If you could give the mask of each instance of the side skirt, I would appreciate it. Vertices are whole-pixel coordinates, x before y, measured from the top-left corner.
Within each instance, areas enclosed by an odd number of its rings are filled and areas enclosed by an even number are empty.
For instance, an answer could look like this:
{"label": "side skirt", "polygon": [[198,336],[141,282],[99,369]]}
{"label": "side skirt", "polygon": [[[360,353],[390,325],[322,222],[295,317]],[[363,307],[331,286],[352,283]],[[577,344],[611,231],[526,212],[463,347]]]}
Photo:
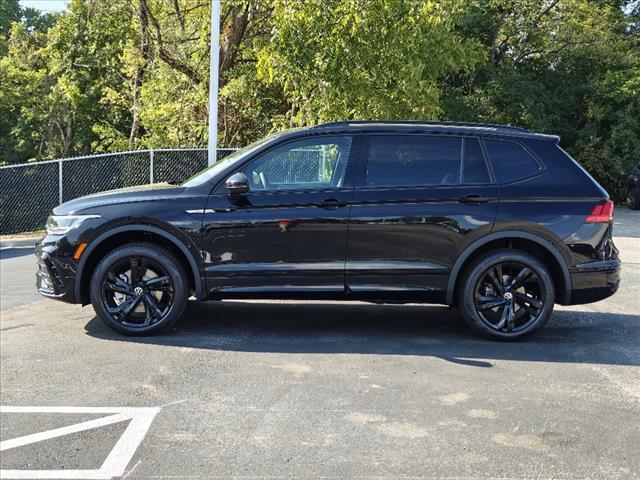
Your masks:
{"label": "side skirt", "polygon": [[297,287],[289,289],[273,289],[269,288],[253,289],[248,288],[219,290],[213,291],[208,300],[243,299],[276,300],[298,300],[361,301],[375,303],[382,303],[397,304],[412,303],[445,304],[446,291],[398,291],[386,290],[374,291],[370,290],[364,291],[352,291],[324,289],[320,287],[310,287],[306,289]]}

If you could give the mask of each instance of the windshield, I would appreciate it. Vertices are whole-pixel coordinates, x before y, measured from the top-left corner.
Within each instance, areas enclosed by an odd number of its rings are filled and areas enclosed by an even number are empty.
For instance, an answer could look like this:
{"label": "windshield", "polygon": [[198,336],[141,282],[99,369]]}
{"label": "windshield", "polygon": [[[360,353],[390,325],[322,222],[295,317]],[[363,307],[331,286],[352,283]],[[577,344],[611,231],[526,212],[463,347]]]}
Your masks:
{"label": "windshield", "polygon": [[233,164],[240,161],[257,149],[270,141],[279,134],[272,134],[249,145],[236,151],[217,162],[211,166],[186,180],[182,185],[184,187],[192,187],[200,185],[208,181]]}

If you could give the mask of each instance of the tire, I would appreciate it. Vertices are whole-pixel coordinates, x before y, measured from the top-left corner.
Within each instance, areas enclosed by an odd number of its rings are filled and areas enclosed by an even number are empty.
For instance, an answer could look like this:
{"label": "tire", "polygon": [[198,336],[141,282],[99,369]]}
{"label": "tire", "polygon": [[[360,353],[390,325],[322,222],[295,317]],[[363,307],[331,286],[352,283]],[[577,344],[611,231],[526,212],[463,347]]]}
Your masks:
{"label": "tire", "polygon": [[532,333],[544,325],[552,314],[555,297],[554,285],[548,268],[535,257],[522,251],[505,249],[489,252],[481,256],[473,262],[465,272],[457,293],[458,305],[465,321],[476,333],[498,340],[516,340]]}
{"label": "tire", "polygon": [[128,336],[152,335],[168,329],[176,323],[184,312],[188,298],[188,277],[182,264],[168,251],[156,245],[142,243],[127,245],[115,249],[104,256],[98,264],[92,276],[90,287],[91,302],[97,315],[109,328]]}
{"label": "tire", "polygon": [[627,202],[630,209],[636,210],[640,210],[640,188],[636,187],[629,188],[627,195]]}

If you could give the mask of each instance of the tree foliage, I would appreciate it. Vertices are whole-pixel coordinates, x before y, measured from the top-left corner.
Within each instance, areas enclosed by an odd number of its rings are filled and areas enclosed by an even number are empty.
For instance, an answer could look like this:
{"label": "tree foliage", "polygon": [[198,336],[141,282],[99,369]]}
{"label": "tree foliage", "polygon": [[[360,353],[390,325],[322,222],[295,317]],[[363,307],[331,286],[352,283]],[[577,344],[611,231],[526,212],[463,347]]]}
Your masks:
{"label": "tree foliage", "polygon": [[[221,146],[243,145],[273,130],[337,119],[445,119],[509,123],[561,135],[563,144],[618,200],[624,175],[640,157],[640,2],[617,0],[338,0],[223,0],[221,22],[219,140]],[[205,145],[207,137],[210,0],[72,0],[66,12],[52,15],[21,8],[17,0],[0,0],[0,161],[11,162],[131,148]]]}
{"label": "tree foliage", "polygon": [[443,81],[450,75],[469,73],[484,56],[477,41],[461,36],[454,31],[453,19],[458,7],[455,2],[417,2],[401,0],[312,0],[302,2],[274,1],[272,40],[260,51],[258,69],[260,78],[270,82],[276,81],[281,85],[290,105],[290,124],[305,125],[330,120],[360,118],[396,118],[419,119],[436,117],[442,113],[440,105]]}

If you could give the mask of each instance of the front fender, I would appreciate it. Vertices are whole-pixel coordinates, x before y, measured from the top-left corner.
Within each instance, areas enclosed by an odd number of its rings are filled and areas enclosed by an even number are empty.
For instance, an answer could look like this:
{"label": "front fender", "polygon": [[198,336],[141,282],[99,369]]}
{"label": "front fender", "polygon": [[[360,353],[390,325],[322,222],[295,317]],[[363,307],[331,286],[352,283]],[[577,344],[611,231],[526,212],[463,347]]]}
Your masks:
{"label": "front fender", "polygon": [[180,250],[187,260],[193,277],[197,299],[204,298],[203,274],[201,274],[204,270],[201,257],[191,250],[196,248],[191,244],[189,249],[186,243],[178,238],[178,236],[156,226],[145,224],[126,224],[108,230],[100,234],[89,243],[78,264],[74,290],[76,301],[80,301],[82,297],[82,287],[88,260],[91,258],[92,254],[101,244],[114,236],[124,233],[139,232],[151,233],[162,237],[173,244],[176,248]]}

